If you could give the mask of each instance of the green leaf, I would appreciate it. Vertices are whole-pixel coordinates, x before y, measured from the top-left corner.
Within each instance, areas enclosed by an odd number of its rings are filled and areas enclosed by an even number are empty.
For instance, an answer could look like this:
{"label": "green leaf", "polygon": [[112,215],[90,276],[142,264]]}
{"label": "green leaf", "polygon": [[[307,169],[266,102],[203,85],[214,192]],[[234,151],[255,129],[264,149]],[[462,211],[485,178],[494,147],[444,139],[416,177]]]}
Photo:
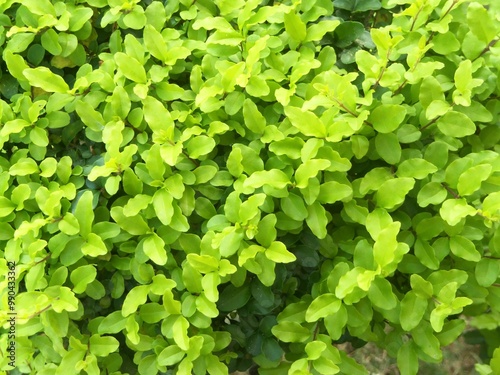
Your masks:
{"label": "green leaf", "polygon": [[437,126],[440,131],[445,135],[452,137],[460,138],[474,134],[476,130],[475,124],[464,114],[459,112],[453,111],[449,111],[440,118],[437,122]]}
{"label": "green leaf", "polygon": [[277,220],[276,215],[270,214],[261,219],[258,225],[258,229],[257,233],[255,237],[258,242],[263,246],[266,247],[270,246],[272,242],[276,239],[277,234],[276,227]]}
{"label": "green leaf", "polygon": [[284,15],[284,19],[285,29],[289,36],[294,40],[298,42],[302,42],[306,38],[307,32],[305,23],[301,19],[294,11],[290,11]]}
{"label": "green leaf", "polygon": [[208,373],[211,375],[228,375],[228,370],[227,366],[223,363],[221,361],[218,356],[211,354],[206,356],[205,357],[205,361]]}
{"label": "green leaf", "polygon": [[298,221],[302,221],[308,216],[308,212],[303,199],[300,196],[293,193],[289,193],[288,197],[281,198],[281,207],[284,213],[291,218]]}
{"label": "green leaf", "polygon": [[440,349],[440,343],[434,335],[432,329],[429,325],[420,325],[411,332],[414,341],[422,351],[433,359],[433,360],[440,361],[442,360],[442,353]]}
{"label": "green leaf", "polygon": [[395,257],[395,253],[398,247],[398,243],[396,238],[399,232],[401,226],[401,222],[392,222],[382,229],[379,233],[376,239],[373,249],[373,255],[375,261],[382,269],[393,261]]}
{"label": "green leaf", "polygon": [[376,202],[379,207],[385,208],[390,210],[398,206],[404,202],[406,196],[415,185],[415,179],[408,177],[402,177],[389,180],[383,183],[375,195]]}
{"label": "green leaf", "polygon": [[0,136],[4,137],[8,136],[7,137],[11,134],[15,134],[20,133],[26,128],[30,126],[29,122],[23,119],[13,119],[15,120],[8,121],[3,125],[0,131]]}
{"label": "green leaf", "polygon": [[80,231],[81,236],[85,238],[91,233],[92,223],[94,219],[93,198],[93,193],[87,189],[80,197],[77,203],[74,211],[74,215],[78,221],[79,225]]}
{"label": "green leaf", "polygon": [[396,307],[398,301],[395,295],[392,290],[392,284],[387,280],[383,278],[379,277],[375,277],[371,284],[370,288],[368,291],[368,296],[373,305],[385,310],[390,310]]}
{"label": "green leaf", "polygon": [[417,375],[419,367],[418,355],[415,349],[412,341],[407,341],[400,347],[397,353],[397,362],[401,375]]}
{"label": "green leaf", "polygon": [[74,286],[72,290],[76,293],[83,293],[85,290],[88,284],[92,282],[96,279],[97,273],[95,266],[91,265],[84,265],[86,266],[81,266],[77,268],[71,272],[70,279]]}
{"label": "green leaf", "polygon": [[494,192],[490,194],[484,199],[482,206],[482,210],[489,215],[493,215],[497,213],[500,209],[500,192]]}
{"label": "green leaf", "polygon": [[476,265],[475,273],[477,282],[480,285],[487,288],[488,287],[495,283],[498,278],[500,274],[500,262],[495,259],[482,258]]}
{"label": "green leaf", "polygon": [[203,155],[209,154],[215,147],[216,143],[213,138],[203,135],[199,135],[201,136],[196,136],[192,138],[188,141],[186,146],[188,153],[191,158],[196,159]]}
{"label": "green leaf", "polygon": [[325,357],[319,357],[312,362],[313,364],[314,369],[318,371],[321,374],[335,374],[339,372],[340,368],[335,364],[333,360]]}
{"label": "green leaf", "polygon": [[76,368],[77,364],[79,364],[84,358],[88,351],[81,349],[71,349],[64,353],[60,362],[59,367],[55,370],[54,375],[62,375],[66,373],[68,368]]}
{"label": "green leaf", "polygon": [[247,304],[251,297],[251,291],[248,283],[236,288],[233,284],[228,284],[222,291],[219,296],[219,300],[217,306],[220,311],[227,312],[237,310]]}
{"label": "green leaf", "polygon": [[145,238],[143,245],[143,250],[146,255],[155,263],[159,265],[164,265],[167,261],[167,253],[165,249],[165,243],[162,238],[161,238],[155,233],[154,233]]}
{"label": "green leaf", "polygon": [[42,16],[45,15],[49,15],[55,17],[56,17],[56,11],[53,5],[49,0],[45,0],[35,1],[26,0],[22,2],[29,8],[31,13]]}
{"label": "green leaf", "polygon": [[406,331],[410,331],[419,325],[427,309],[428,303],[427,299],[418,296],[414,291],[409,291],[404,297],[401,301],[400,320],[401,327]]}
{"label": "green leaf", "polygon": [[103,337],[97,334],[90,336],[89,345],[89,349],[91,353],[97,356],[102,357],[108,357],[110,353],[114,352],[119,348],[119,343],[117,339],[109,336]]}
{"label": "green leaf", "polygon": [[367,230],[373,239],[377,240],[381,232],[393,223],[391,215],[385,209],[377,208],[371,212],[366,216],[366,220],[365,225]]}
{"label": "green leaf", "polygon": [[310,179],[316,176],[318,172],[326,169],[331,166],[331,161],[326,159],[311,159],[302,164],[297,168],[295,172],[295,176],[296,186],[301,189],[306,188]]}
{"label": "green leaf", "polygon": [[305,111],[299,108],[291,106],[287,106],[285,109],[285,113],[288,118],[293,126],[298,129],[301,133],[307,136],[315,137],[320,138],[325,138],[327,134],[326,126],[323,123],[313,112],[309,111]]}
{"label": "green leaf", "polygon": [[[54,289],[58,298],[54,298],[52,302],[52,307],[55,312],[59,313],[65,311],[73,312],[78,310],[78,304],[79,300],[75,296],[72,290],[67,287],[57,287],[57,289]],[[47,292],[49,288],[47,288],[46,291]]]}
{"label": "green leaf", "polygon": [[431,204],[436,205],[442,203],[447,197],[448,193],[444,187],[440,183],[436,182],[429,182],[422,187],[419,191],[417,197],[417,201],[420,207],[426,207]]}
{"label": "green leaf", "polygon": [[36,162],[32,159],[30,158],[24,158],[19,160],[9,168],[9,174],[13,176],[25,176],[33,174],[38,172],[38,166]]}
{"label": "green leaf", "polygon": [[35,127],[31,129],[30,134],[30,139],[32,143],[40,147],[46,147],[49,143],[49,139],[46,130],[38,127]]}
{"label": "green leaf", "polygon": [[467,12],[467,23],[469,27],[471,32],[481,41],[485,44],[487,44],[493,40],[497,35],[499,28],[496,22],[493,20],[485,7],[479,3],[474,2],[468,5]]}
{"label": "green leaf", "polygon": [[362,23],[353,21],[344,21],[335,29],[334,33],[336,41],[336,46],[343,48],[350,46],[354,41],[362,37],[365,31],[364,25]]}
{"label": "green leaf", "polygon": [[161,351],[158,356],[157,361],[158,365],[163,366],[171,366],[175,364],[180,362],[184,357],[186,353],[177,345],[170,345]]}
{"label": "green leaf", "polygon": [[242,240],[244,236],[243,232],[240,230],[236,230],[234,229],[224,236],[220,244],[220,252],[221,256],[225,257],[229,257],[237,252],[240,246]]}
{"label": "green leaf", "polygon": [[326,20],[315,23],[311,25],[307,28],[307,35],[304,41],[318,41],[324,38],[325,34],[333,32],[338,26],[341,22],[338,20]]}
{"label": "green leaf", "polygon": [[352,196],[353,190],[351,186],[334,181],[329,181],[320,185],[320,191],[317,200],[322,203],[331,204],[343,200]]}
{"label": "green leaf", "polygon": [[344,9],[351,12],[365,12],[371,10],[379,10],[382,6],[380,0],[334,0],[334,5],[335,9]]}
{"label": "green leaf", "polygon": [[421,263],[430,269],[435,270],[439,269],[439,260],[436,255],[434,248],[426,241],[424,241],[418,238],[415,244],[415,255]]}
{"label": "green leaf", "polygon": [[266,120],[264,116],[260,112],[258,108],[255,103],[251,100],[247,98],[243,103],[243,113],[245,124],[251,131],[257,134],[263,134],[266,127]]}
{"label": "green leaf", "polygon": [[456,256],[469,261],[477,262],[481,259],[481,255],[472,241],[465,237],[458,235],[450,237],[450,248],[452,253]]}
{"label": "green leaf", "polygon": [[275,337],[284,342],[303,342],[310,338],[311,334],[310,330],[300,325],[299,323],[290,321],[282,321],[272,328],[272,332]]}
{"label": "green leaf", "polygon": [[381,133],[390,133],[397,129],[406,117],[406,110],[403,106],[399,105],[387,104],[382,104],[373,110],[367,120],[372,123],[374,129]]}
{"label": "green leaf", "polygon": [[208,273],[213,272],[218,270],[219,266],[219,262],[215,257],[208,255],[200,255],[192,253],[187,255],[186,259],[192,267],[201,273]]}
{"label": "green leaf", "polygon": [[418,179],[422,179],[426,177],[430,174],[435,173],[438,169],[435,165],[423,159],[419,158],[412,158],[404,161],[399,165],[396,173],[398,177],[412,177]]}
{"label": "green leaf", "polygon": [[173,198],[171,194],[164,189],[160,189],[155,192],[153,199],[153,206],[155,211],[158,218],[162,223],[164,225],[170,225],[171,221],[174,214],[173,202]]}
{"label": "green leaf", "polygon": [[305,319],[308,322],[314,322],[331,314],[335,314],[341,307],[342,303],[333,293],[326,293],[319,296],[312,301],[306,312]]}
{"label": "green leaf", "polygon": [[136,59],[126,54],[121,52],[114,53],[114,59],[117,65],[120,72],[127,78],[137,83],[146,83],[147,81],[146,72],[143,65]]}
{"label": "green leaf", "polygon": [[33,69],[29,68],[24,70],[23,74],[31,85],[42,88],[45,91],[50,92],[61,93],[65,93],[69,91],[69,87],[68,85],[61,76],[55,74],[49,69],[45,67],[38,67]]}
{"label": "green leaf", "polygon": [[327,234],[327,229],[326,227],[328,223],[328,219],[326,215],[326,211],[322,205],[318,202],[315,202],[307,207],[308,213],[306,220],[307,224],[315,236],[321,239],[325,238]]}
{"label": "green leaf", "polygon": [[98,329],[98,334],[103,334],[107,333],[109,334],[121,332],[125,328],[127,319],[122,315],[121,311],[114,311],[104,318],[100,323]]}
{"label": "green leaf", "polygon": [[5,217],[9,215],[15,210],[16,206],[16,205],[7,198],[3,196],[0,196],[0,217]]}
{"label": "green leaf", "polygon": [[415,274],[411,275],[410,280],[411,286],[416,295],[425,299],[431,298],[433,294],[433,289],[432,284],[428,281],[424,279],[419,275],[418,274]]}
{"label": "green leaf", "polygon": [[164,62],[168,59],[168,50],[167,45],[164,40],[162,35],[151,25],[147,24],[144,28],[143,35],[144,39],[144,43],[148,51],[156,58]]}
{"label": "green leaf", "polygon": [[190,325],[187,319],[183,316],[179,316],[174,323],[172,328],[173,334],[173,338],[176,344],[183,350],[187,351],[189,348],[189,338],[187,332]]}
{"label": "green leaf", "polygon": [[89,233],[87,237],[86,236],[86,241],[81,250],[84,255],[87,255],[92,257],[96,257],[104,255],[108,253],[108,249],[102,239],[97,235],[93,233]]}
{"label": "green leaf", "polygon": [[468,216],[473,216],[478,212],[475,208],[467,204],[467,201],[463,198],[459,199],[449,199],[443,202],[442,206],[439,212],[441,216],[449,225],[454,226],[458,224],[462,219]]}
{"label": "green leaf", "polygon": [[142,216],[137,215],[132,217],[128,217],[123,214],[123,208],[118,206],[111,209],[111,216],[118,225],[124,230],[129,233],[133,235],[142,235],[150,232],[150,228]]}
{"label": "green leaf", "polygon": [[276,362],[280,360],[283,356],[284,352],[279,343],[273,338],[264,338],[264,340],[262,346],[262,351],[266,358],[270,360],[271,361]]}
{"label": "green leaf", "polygon": [[392,133],[379,133],[375,138],[375,148],[381,158],[389,164],[393,165],[398,163],[401,157],[401,152],[402,152],[400,143],[396,134]]}
{"label": "green leaf", "polygon": [[155,133],[169,135],[168,131],[169,132],[173,130],[174,124],[170,113],[165,107],[162,103],[153,97],[147,96],[143,101],[143,107],[144,117],[149,126],[153,131]]}
{"label": "green leaf", "polygon": [[66,213],[61,221],[59,221],[58,226],[62,233],[64,233],[70,235],[75,235],[79,233],[80,232],[80,228],[79,223],[75,216],[74,215],[70,213]]}
{"label": "green leaf", "polygon": [[294,254],[287,250],[286,246],[282,242],[278,241],[274,241],[265,251],[265,256],[269,259],[277,263],[288,263],[296,261],[296,256]]}
{"label": "green leaf", "polygon": [[481,183],[489,178],[493,170],[491,165],[487,164],[479,164],[468,169],[460,175],[457,186],[458,192],[461,196],[471,195],[481,188]]}
{"label": "green leaf", "polygon": [[276,188],[281,189],[287,186],[290,182],[289,177],[282,171],[278,169],[272,169],[268,171],[258,171],[253,173],[244,181],[243,186],[246,187],[259,188],[266,185]]}
{"label": "green leaf", "polygon": [[144,304],[146,302],[148,294],[150,290],[150,285],[139,285],[131,289],[126,296],[122,306],[122,314],[124,318],[136,312],[139,306]]}

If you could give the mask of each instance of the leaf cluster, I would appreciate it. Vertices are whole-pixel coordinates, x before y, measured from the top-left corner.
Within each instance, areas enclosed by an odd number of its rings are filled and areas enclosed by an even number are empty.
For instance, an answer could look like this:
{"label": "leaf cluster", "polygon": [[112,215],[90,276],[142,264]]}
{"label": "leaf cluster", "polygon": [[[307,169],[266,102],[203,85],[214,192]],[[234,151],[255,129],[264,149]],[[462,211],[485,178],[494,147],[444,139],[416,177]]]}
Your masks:
{"label": "leaf cluster", "polygon": [[[257,367],[260,374],[367,374],[366,370],[338,346],[347,341],[359,346],[372,341],[396,359],[402,375],[417,375],[419,362],[440,363],[443,347],[457,339],[465,328],[465,316],[487,346],[477,370],[481,375],[500,373],[500,153],[499,4],[492,0],[302,0],[281,2],[254,0],[80,0],[0,0],[0,146],[0,267],[7,276],[9,262],[16,262],[16,370],[5,356],[0,359],[0,370],[39,375],[82,374],[142,374],[217,375]],[[8,329],[8,278],[0,278],[2,326]],[[0,333],[0,351],[7,353],[7,333]]]}

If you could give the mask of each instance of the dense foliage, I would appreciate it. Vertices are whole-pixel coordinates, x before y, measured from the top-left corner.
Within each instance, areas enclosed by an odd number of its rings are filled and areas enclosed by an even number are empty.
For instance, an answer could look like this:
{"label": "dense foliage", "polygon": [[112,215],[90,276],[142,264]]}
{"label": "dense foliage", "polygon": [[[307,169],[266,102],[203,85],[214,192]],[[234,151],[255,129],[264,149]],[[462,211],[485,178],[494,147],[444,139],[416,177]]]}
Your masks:
{"label": "dense foliage", "polygon": [[[0,0],[0,43],[2,62],[0,85],[0,253],[3,332],[0,337],[0,369],[15,374],[216,374],[256,367],[260,374],[366,374],[365,370],[337,346],[347,341],[356,347],[372,341],[396,358],[402,375],[417,374],[419,361],[439,363],[443,348],[462,334],[466,317],[475,331],[468,334],[477,342],[484,342],[484,364],[477,364],[479,374],[500,374],[500,313],[500,77],[500,2],[493,0],[304,0],[279,2],[270,0]],[[16,370],[9,358],[8,272],[15,263]]]}

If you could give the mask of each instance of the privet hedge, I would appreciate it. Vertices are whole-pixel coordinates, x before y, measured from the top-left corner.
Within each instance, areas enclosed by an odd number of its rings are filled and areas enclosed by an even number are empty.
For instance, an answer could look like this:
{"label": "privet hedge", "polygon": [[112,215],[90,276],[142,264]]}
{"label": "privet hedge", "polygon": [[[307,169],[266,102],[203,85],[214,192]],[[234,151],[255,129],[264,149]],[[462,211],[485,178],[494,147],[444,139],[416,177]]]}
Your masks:
{"label": "privet hedge", "polygon": [[[0,0],[1,83],[0,232],[2,309],[0,317],[4,329],[0,339],[0,369],[11,374],[207,374],[216,375],[255,367],[261,375],[302,374],[364,374],[368,373],[337,345],[348,341],[356,347],[372,341],[396,358],[402,375],[417,374],[420,361],[436,363],[442,361],[442,348],[461,336],[467,319],[485,345],[483,364],[476,365],[479,374],[500,374],[500,261],[500,78],[500,3],[495,0],[304,0],[300,1],[242,0]],[[11,311],[16,313],[14,362],[9,337]],[[8,269],[15,270],[15,287],[9,288]]]}

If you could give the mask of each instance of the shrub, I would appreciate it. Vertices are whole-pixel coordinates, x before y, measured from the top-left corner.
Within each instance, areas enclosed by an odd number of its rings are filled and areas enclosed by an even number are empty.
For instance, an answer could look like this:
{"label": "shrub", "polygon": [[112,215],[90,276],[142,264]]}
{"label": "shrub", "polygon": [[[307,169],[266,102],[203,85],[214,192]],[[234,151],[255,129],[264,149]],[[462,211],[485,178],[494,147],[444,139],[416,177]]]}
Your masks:
{"label": "shrub", "polygon": [[481,374],[500,373],[500,298],[500,232],[499,81],[500,51],[498,41],[500,7],[498,1],[432,0],[309,0],[280,2],[256,0],[82,0],[78,1],[0,0],[0,43],[2,50],[0,157],[0,240],[3,295],[1,353],[11,353],[10,312],[17,315],[15,361],[3,354],[0,368],[14,374],[220,374],[257,367],[260,374],[366,374],[364,369],[337,346],[347,341],[356,347],[372,341],[396,358],[402,374],[417,374],[419,361],[439,363],[442,349],[462,334],[466,316],[488,343],[485,362],[476,367]]}

